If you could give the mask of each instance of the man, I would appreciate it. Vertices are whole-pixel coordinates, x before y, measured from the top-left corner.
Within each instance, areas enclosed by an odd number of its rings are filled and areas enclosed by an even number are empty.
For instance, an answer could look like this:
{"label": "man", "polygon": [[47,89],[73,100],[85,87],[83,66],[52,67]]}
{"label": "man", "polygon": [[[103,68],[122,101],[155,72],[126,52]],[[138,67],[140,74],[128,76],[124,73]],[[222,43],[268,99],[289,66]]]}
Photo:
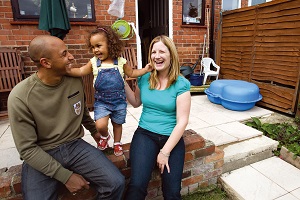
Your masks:
{"label": "man", "polygon": [[121,199],[125,184],[124,176],[120,172],[114,165],[102,152],[82,139],[84,132],[82,125],[89,130],[96,141],[99,141],[100,135],[96,130],[94,121],[90,117],[87,107],[85,105],[83,84],[81,78],[77,78],[65,76],[67,72],[71,67],[71,62],[75,59],[68,51],[63,41],[57,37],[46,35],[35,37],[31,42],[28,48],[30,58],[34,61],[38,68],[37,72],[14,87],[9,96],[8,101],[8,110],[10,123],[13,136],[17,149],[21,157],[24,161],[22,169],[22,186],[23,198],[32,200],[51,199],[58,199],[57,189],[61,183],[65,184],[68,190],[74,194],[78,191],[84,189],[88,189],[90,183],[95,186],[98,193],[98,199]]}

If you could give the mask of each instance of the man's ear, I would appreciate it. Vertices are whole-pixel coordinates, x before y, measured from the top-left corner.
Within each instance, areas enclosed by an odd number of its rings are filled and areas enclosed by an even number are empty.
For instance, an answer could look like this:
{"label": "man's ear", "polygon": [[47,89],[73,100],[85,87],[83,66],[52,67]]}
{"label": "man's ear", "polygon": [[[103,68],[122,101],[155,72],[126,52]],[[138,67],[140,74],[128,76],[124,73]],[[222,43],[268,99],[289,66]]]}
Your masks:
{"label": "man's ear", "polygon": [[51,64],[49,60],[46,58],[42,58],[40,59],[40,63],[43,67],[47,68],[51,68]]}

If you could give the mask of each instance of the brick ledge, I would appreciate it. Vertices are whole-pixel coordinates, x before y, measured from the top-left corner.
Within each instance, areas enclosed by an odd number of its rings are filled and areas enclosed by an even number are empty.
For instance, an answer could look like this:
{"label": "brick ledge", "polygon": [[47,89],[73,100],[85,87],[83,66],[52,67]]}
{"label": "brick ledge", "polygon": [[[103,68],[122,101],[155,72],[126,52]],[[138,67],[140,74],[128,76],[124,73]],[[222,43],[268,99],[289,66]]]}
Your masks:
{"label": "brick ledge", "polygon": [[[182,187],[181,194],[186,195],[191,193],[200,188],[218,184],[217,183],[217,179],[222,173],[222,167],[224,163],[224,152],[218,148],[210,141],[206,140],[201,136],[192,130],[186,130],[183,136],[186,151],[184,168],[182,180]],[[13,166],[14,167],[0,169],[0,199],[7,200],[22,200],[21,187],[21,165]],[[130,144],[123,144],[124,155],[117,157],[111,152],[108,151],[107,157],[118,167],[128,182],[130,175],[130,169],[129,154]],[[152,178],[149,183],[148,188],[148,194],[147,199],[153,199],[162,198],[160,173],[158,169],[155,169],[152,174]],[[71,200],[84,199],[91,200],[96,198],[96,191],[91,186],[89,190],[82,191],[73,196],[64,186],[59,192],[60,194],[60,200]]]}

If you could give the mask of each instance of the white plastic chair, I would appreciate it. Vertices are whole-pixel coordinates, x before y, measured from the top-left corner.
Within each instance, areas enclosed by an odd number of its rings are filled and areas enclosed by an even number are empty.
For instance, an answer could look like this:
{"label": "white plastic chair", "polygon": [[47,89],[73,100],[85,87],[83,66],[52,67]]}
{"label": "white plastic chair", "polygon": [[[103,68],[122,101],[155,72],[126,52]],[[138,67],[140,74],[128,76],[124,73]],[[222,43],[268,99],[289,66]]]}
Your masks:
{"label": "white plastic chair", "polygon": [[[217,81],[220,69],[220,66],[217,65],[214,61],[214,60],[208,57],[204,57],[206,58],[202,58],[201,63],[201,69],[203,70],[204,76],[203,85],[205,85],[206,81],[209,76],[215,76]],[[216,69],[216,71],[210,69],[211,63]]]}

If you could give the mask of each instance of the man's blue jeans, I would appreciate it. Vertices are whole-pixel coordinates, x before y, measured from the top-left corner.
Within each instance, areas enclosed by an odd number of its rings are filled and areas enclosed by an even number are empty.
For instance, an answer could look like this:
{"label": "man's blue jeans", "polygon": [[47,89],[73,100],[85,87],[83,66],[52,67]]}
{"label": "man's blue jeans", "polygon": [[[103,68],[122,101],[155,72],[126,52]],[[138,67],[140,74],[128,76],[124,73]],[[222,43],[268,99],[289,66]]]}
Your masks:
{"label": "man's blue jeans", "polygon": [[[47,151],[51,156],[59,162],[66,168],[82,176],[93,185],[98,192],[98,199],[118,200],[122,198],[123,192],[125,185],[125,179],[116,166],[98,149],[81,139],[77,139],[77,140],[61,145],[51,150]],[[22,184],[23,200],[56,200],[58,196],[57,192],[62,183],[55,179],[51,178],[36,170],[24,162],[22,170]]]}
{"label": "man's blue jeans", "polygon": [[[169,137],[151,132],[139,127],[135,132],[132,141],[130,149],[131,176],[125,198],[127,200],[144,200],[147,194],[147,189],[149,181],[150,181],[152,172],[157,163],[157,156],[160,150],[164,145]],[[170,173],[168,173],[166,168],[161,176],[162,180],[162,187],[163,195],[165,200],[177,200],[181,199],[180,191],[181,189],[181,183],[184,161],[185,151],[185,147],[184,142],[182,137],[170,154],[169,161],[168,161],[170,168]]]}

